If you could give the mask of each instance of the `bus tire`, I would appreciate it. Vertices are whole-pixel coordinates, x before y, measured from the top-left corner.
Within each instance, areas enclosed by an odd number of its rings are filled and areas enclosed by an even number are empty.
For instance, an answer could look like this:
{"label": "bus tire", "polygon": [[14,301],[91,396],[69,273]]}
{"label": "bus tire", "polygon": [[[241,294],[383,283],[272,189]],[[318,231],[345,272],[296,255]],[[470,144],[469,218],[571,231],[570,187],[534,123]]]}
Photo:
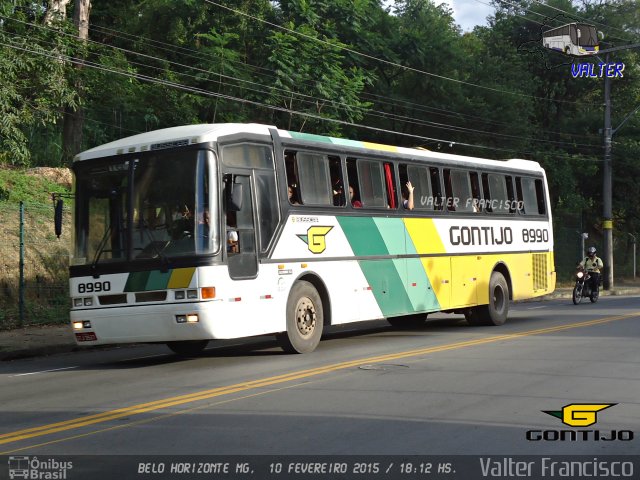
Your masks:
{"label": "bus tire", "polygon": [[323,311],[323,306],[320,296],[315,288],[311,283],[302,280],[295,283],[291,290],[287,301],[286,316],[286,331],[278,335],[278,340],[282,349],[288,353],[309,353],[315,350],[322,336],[324,318]]}
{"label": "bus tire", "polygon": [[489,304],[476,307],[470,309],[469,314],[464,315],[470,325],[485,325],[496,326],[503,325],[506,321],[508,315],[509,305],[509,288],[505,278],[500,272],[494,271],[491,275],[489,285]]}
{"label": "bus tire", "polygon": [[191,357],[199,355],[206,347],[209,341],[207,340],[198,340],[194,341],[181,341],[169,342],[166,344],[173,352],[179,356],[186,357]]}

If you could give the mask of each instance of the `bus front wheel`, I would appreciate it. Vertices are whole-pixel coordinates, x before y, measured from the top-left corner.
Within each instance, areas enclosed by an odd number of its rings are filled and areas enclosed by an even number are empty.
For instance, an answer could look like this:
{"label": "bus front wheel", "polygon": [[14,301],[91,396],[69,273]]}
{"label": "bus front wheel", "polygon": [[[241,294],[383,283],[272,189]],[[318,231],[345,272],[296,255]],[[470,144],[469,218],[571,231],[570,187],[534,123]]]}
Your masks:
{"label": "bus front wheel", "polygon": [[489,304],[471,308],[465,315],[467,322],[471,325],[492,325],[496,326],[503,325],[506,321],[509,308],[509,288],[506,280],[500,272],[494,271],[490,277],[489,288]]}
{"label": "bus front wheel", "polygon": [[306,281],[297,281],[292,288],[287,302],[286,319],[286,331],[278,335],[278,340],[283,350],[288,353],[308,353],[313,351],[317,346],[322,335],[324,318],[323,311],[323,306],[320,296],[314,286]]}

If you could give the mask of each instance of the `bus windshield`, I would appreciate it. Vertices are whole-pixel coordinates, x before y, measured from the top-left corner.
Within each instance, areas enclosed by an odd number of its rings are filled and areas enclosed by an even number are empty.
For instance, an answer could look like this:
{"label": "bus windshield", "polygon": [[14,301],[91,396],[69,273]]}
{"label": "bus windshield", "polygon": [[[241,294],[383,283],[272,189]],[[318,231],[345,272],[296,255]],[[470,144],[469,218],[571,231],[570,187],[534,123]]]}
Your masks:
{"label": "bus windshield", "polygon": [[204,151],[182,151],[178,153],[167,152],[142,154],[138,156],[116,157],[106,160],[78,162],[75,166],[76,182],[76,204],[74,265],[97,265],[108,263],[146,261],[154,259],[167,263],[171,258],[213,253],[219,251],[219,236],[216,210],[211,203],[217,196],[213,191],[215,187],[209,181],[209,153]]}
{"label": "bus windshield", "polygon": [[576,24],[577,31],[581,33],[578,35],[577,44],[581,46],[595,46],[599,44],[596,30],[594,26],[585,24]]}

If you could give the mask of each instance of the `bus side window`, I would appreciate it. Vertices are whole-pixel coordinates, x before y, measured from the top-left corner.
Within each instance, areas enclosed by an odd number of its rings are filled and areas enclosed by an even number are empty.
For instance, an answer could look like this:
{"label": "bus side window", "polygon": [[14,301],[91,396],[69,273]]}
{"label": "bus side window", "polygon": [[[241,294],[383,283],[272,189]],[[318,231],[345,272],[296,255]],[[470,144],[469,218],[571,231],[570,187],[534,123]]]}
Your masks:
{"label": "bus side window", "polygon": [[472,201],[472,208],[474,213],[482,212],[483,208],[482,207],[481,195],[479,178],[477,172],[470,172],[471,189]]}
{"label": "bus side window", "polygon": [[536,195],[538,208],[538,212],[541,216],[547,213],[546,209],[544,185],[541,179],[536,179],[535,182]]}
{"label": "bus side window", "polygon": [[[505,175],[497,174],[492,174],[482,173],[482,181],[486,211],[494,213],[509,213],[512,206],[509,197],[507,185],[507,179]],[[513,188],[511,185],[511,194],[513,194]]]}
{"label": "bus side window", "polygon": [[358,182],[360,189],[361,200],[364,207],[388,207],[386,190],[382,164],[378,161],[366,160],[357,159],[358,173]]}
{"label": "bus side window", "polygon": [[347,167],[349,183],[349,188],[353,190],[354,195],[351,199],[352,206],[356,208],[369,207],[378,207],[387,208],[389,207],[387,194],[385,176],[382,162],[370,160],[349,158],[347,160]]}
{"label": "bus side window", "polygon": [[360,199],[360,191],[358,179],[358,167],[357,162],[355,158],[347,158],[347,172],[348,180],[347,185],[345,190],[349,193],[349,201],[352,207],[357,208],[362,208],[362,203]]}
{"label": "bus side window", "polygon": [[444,207],[443,206],[443,196],[441,178],[439,169],[436,167],[429,167],[430,177],[430,181],[432,190],[431,192],[434,203],[434,209],[438,211],[442,211]]}
{"label": "bus side window", "polygon": [[331,190],[331,185],[329,163],[327,156],[319,153],[301,152],[297,152],[297,162],[300,184],[300,194],[303,205],[317,205],[328,206],[333,204],[333,196]]}
{"label": "bus side window", "polygon": [[544,194],[541,180],[527,177],[516,177],[516,187],[518,198],[518,205],[520,209],[520,212],[526,215],[543,215],[545,212],[545,207]]}
{"label": "bus side window", "polygon": [[505,176],[507,192],[508,208],[509,209],[505,208],[505,212],[514,213],[516,212],[516,199],[514,191],[513,182],[513,177],[509,175]]}
{"label": "bus side window", "polygon": [[[406,180],[401,177],[401,188],[406,189],[406,181],[410,181],[414,189],[414,208],[417,210],[437,210],[441,209],[439,194],[439,180],[437,168],[420,167],[411,165],[406,168]],[[437,186],[432,184],[433,175],[435,175]]]}
{"label": "bus side window", "polygon": [[445,169],[445,185],[447,197],[447,207],[449,211],[453,211],[470,212],[474,211],[473,200],[469,178],[469,173],[466,171]]}
{"label": "bus side window", "polygon": [[443,176],[445,187],[445,195],[444,202],[447,207],[447,211],[455,211],[455,205],[453,201],[453,189],[451,177],[451,169],[443,169]]}
{"label": "bus side window", "polygon": [[340,157],[334,156],[329,156],[329,167],[333,200],[333,205],[342,207],[346,205],[344,182],[342,170],[342,163]]}
{"label": "bus side window", "polygon": [[393,209],[397,209],[396,183],[393,164],[389,162],[385,162],[383,165],[384,171],[386,188],[387,192],[387,204],[388,208]]}
{"label": "bus side window", "polygon": [[291,188],[293,195],[289,198],[289,202],[296,205],[301,204],[301,202],[299,187],[300,184],[299,179],[298,168],[296,160],[296,153],[291,151],[285,151],[285,168],[288,188]]}

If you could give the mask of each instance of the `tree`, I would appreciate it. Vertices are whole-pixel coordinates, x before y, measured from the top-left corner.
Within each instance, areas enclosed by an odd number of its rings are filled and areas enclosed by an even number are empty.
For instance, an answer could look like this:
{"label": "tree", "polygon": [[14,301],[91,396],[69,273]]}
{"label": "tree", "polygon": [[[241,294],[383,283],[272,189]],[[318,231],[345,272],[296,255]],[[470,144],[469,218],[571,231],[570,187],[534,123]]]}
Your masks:
{"label": "tree", "polygon": [[55,24],[58,30],[42,27],[45,12],[29,1],[21,1],[11,5],[4,3],[0,8],[4,17],[0,30],[0,162],[15,165],[30,165],[33,154],[29,147],[28,132],[38,128],[47,129],[57,125],[60,118],[60,111],[66,106],[73,106],[77,104],[77,99],[66,78],[66,69],[64,63],[59,61],[59,54],[65,54],[69,48],[68,38],[58,33],[66,28],[59,18],[51,18],[51,25]]}

